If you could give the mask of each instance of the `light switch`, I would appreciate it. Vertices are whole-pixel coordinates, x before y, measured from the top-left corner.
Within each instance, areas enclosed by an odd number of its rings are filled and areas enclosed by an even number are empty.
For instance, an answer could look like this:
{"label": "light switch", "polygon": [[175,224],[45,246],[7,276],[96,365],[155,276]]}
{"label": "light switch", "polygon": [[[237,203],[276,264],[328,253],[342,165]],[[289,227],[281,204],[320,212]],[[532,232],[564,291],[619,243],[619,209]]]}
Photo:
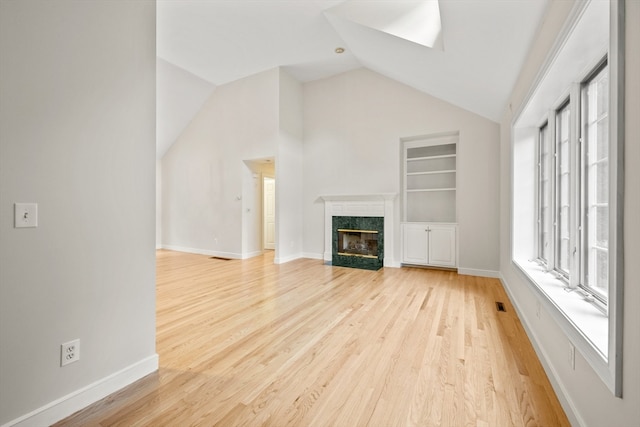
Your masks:
{"label": "light switch", "polygon": [[34,227],[38,227],[38,214],[37,203],[14,203],[14,228]]}

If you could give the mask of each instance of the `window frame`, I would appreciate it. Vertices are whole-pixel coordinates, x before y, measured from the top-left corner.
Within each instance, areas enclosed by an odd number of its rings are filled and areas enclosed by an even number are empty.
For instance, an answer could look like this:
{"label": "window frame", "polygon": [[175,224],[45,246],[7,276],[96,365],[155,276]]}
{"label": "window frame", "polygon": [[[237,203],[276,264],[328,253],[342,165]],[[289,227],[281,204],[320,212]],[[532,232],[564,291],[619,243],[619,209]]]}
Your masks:
{"label": "window frame", "polygon": [[[552,182],[553,205],[552,232],[554,249],[553,268],[558,277],[568,283],[570,279],[572,270],[571,255],[571,249],[573,242],[572,229],[574,225],[571,212],[574,206],[574,195],[572,178],[576,176],[573,166],[572,147],[575,143],[570,119],[575,116],[574,111],[575,105],[570,96],[555,109],[553,117],[555,128],[551,145],[553,149],[553,159],[552,174],[555,178]],[[562,260],[563,252],[562,240],[566,240],[566,260]],[[567,175],[566,188],[563,193],[563,184],[562,175]],[[567,157],[565,166],[569,170],[563,171],[564,156]],[[566,205],[563,205],[563,196],[567,198]],[[563,228],[566,222],[566,235],[563,234]],[[563,209],[567,210],[563,219]],[[566,140],[563,134],[566,130]],[[566,262],[566,269],[562,266]]]}
{"label": "window frame", "polygon": [[[588,279],[591,266],[590,257],[589,236],[590,228],[589,211],[591,202],[589,198],[590,175],[589,170],[592,166],[588,155],[590,151],[589,128],[589,109],[588,105],[590,101],[588,91],[591,84],[606,70],[608,79],[609,69],[608,57],[603,57],[581,83],[580,92],[581,96],[580,113],[580,133],[579,137],[580,151],[579,155],[580,165],[580,190],[580,250],[579,287],[588,294],[599,307],[606,309],[609,298],[609,285],[606,293],[600,291],[597,287],[590,284]],[[610,210],[610,176],[607,174],[607,200],[606,204],[607,214],[607,224],[611,223]],[[610,140],[607,132],[607,150],[608,154],[606,158],[607,170],[609,169],[610,157]],[[609,262],[609,233],[607,233],[607,248],[593,248],[601,251],[606,249],[607,259],[607,271]],[[608,129],[610,107],[607,101],[606,117]],[[598,159],[597,164],[603,164]],[[596,202],[596,206],[601,203]]]}
{"label": "window frame", "polygon": [[551,127],[548,120],[545,120],[543,124],[539,126],[537,154],[538,159],[537,178],[537,191],[538,195],[536,211],[537,211],[537,258],[540,264],[547,268],[551,267],[554,254],[553,235],[552,229],[553,219],[552,213],[553,211],[553,168],[551,168],[551,164],[553,157],[553,152],[551,145],[550,131]]}

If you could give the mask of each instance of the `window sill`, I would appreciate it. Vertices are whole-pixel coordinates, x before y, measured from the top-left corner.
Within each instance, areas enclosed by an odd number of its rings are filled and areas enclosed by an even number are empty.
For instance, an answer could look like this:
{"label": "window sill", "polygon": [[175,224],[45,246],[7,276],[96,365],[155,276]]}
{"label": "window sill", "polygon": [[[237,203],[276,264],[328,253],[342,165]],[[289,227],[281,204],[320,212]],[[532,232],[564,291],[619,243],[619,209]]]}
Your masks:
{"label": "window sill", "polygon": [[[556,277],[542,266],[533,261],[515,259],[515,263],[540,292],[547,298],[543,299],[552,310],[557,312],[573,326],[586,341],[593,350],[606,362],[608,353],[608,334],[609,328],[607,315],[602,313],[595,305],[585,299],[584,295],[579,290],[567,291],[567,284]],[[585,350],[583,345],[578,342],[573,343],[581,350]]]}

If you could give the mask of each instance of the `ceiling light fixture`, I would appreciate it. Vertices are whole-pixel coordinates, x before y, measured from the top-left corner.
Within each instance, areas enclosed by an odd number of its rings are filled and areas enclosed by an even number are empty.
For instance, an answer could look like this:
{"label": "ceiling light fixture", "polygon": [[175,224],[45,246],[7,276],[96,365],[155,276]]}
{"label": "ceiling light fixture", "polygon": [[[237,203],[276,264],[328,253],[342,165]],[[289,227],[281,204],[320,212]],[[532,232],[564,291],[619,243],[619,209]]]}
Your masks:
{"label": "ceiling light fixture", "polygon": [[345,52],[345,49],[342,47],[338,47],[335,49],[335,53],[337,54],[341,54]]}

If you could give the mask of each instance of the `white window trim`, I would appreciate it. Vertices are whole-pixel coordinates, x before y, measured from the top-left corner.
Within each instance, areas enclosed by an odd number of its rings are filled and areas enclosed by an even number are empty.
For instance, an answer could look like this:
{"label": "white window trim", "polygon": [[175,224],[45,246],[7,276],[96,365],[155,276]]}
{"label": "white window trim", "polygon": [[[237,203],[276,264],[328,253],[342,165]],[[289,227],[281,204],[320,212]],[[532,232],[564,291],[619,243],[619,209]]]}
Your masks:
{"label": "white window trim", "polygon": [[[537,222],[535,217],[521,208],[518,203],[530,196],[535,200],[524,203],[533,211],[537,211],[537,193],[521,195],[517,193],[524,188],[537,190],[537,179],[533,170],[517,170],[524,164],[531,164],[534,170],[536,162],[531,158],[536,149],[529,146],[536,140],[542,117],[533,117],[541,107],[537,102],[546,89],[545,81],[555,65],[568,60],[565,47],[581,39],[576,33],[582,18],[592,12],[600,3],[596,1],[577,2],[563,29],[523,103],[514,116],[512,124],[512,203],[511,210],[512,242],[512,260],[539,295],[541,303],[615,396],[622,397],[622,391],[623,262],[623,232],[624,154],[624,0],[614,0],[609,3],[609,44],[603,48],[608,53],[610,92],[610,128],[609,141],[611,146],[610,181],[609,286],[608,313],[604,315],[594,306],[583,301],[579,291],[568,293],[562,289],[567,285],[551,275],[534,260],[537,256]],[[572,95],[579,94],[579,84],[602,57],[604,52],[600,52],[592,56],[590,67],[582,70],[574,78],[574,83],[570,89]],[[580,117],[572,115],[572,122],[579,126]],[[560,104],[552,101],[545,108]],[[592,45],[585,51],[594,50]],[[606,348],[603,353],[598,348]],[[524,223],[526,230],[521,230]]]}
{"label": "white window trim", "polygon": [[[541,230],[542,226],[546,224],[547,228],[544,232],[548,234],[546,240],[547,244],[553,240],[553,234],[551,230],[553,219],[552,187],[553,183],[553,171],[549,167],[550,158],[554,155],[550,145],[550,132],[552,128],[547,119],[538,128],[538,146],[536,150],[538,161],[537,167],[536,194],[537,195],[535,208],[537,213],[536,229],[535,252],[539,261],[543,263],[546,268],[548,268],[554,255],[554,244],[548,248],[548,252],[546,258],[544,256],[544,248],[541,247],[543,231]],[[544,216],[541,205],[542,200],[540,196],[542,193],[540,187],[542,181],[541,178],[543,167],[543,160],[541,159],[543,142],[547,147],[546,157],[547,163],[546,167],[547,181],[547,203],[548,215],[547,222],[544,224]],[[544,141],[542,140],[543,128],[544,130]]]}

